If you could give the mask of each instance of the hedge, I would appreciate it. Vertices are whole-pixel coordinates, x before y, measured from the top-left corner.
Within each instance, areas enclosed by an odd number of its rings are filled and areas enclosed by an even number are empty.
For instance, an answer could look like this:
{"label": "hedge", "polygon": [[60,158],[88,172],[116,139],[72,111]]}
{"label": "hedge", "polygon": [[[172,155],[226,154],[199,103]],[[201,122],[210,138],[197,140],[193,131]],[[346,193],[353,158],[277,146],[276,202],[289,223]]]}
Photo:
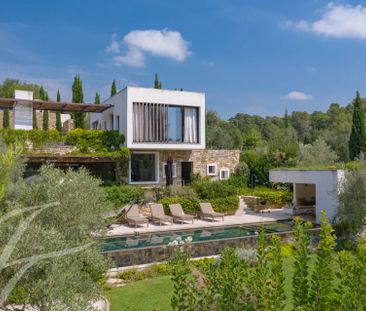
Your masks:
{"label": "hedge", "polygon": [[90,130],[74,129],[69,132],[66,137],[65,142],[70,145],[77,147],[81,152],[102,151],[102,152],[111,151],[119,149],[124,142],[124,136],[117,131]]}
{"label": "hedge", "polygon": [[292,193],[288,191],[280,190],[276,190],[268,188],[262,187],[258,187],[253,189],[251,188],[238,188],[238,195],[242,195],[255,196],[259,197],[264,200],[270,203],[278,205],[283,205],[291,201],[292,199]]}
{"label": "hedge", "polygon": [[198,215],[200,210],[199,207],[199,199],[195,197],[188,197],[181,196],[177,197],[166,197],[162,198],[157,202],[163,204],[165,212],[170,214],[169,205],[170,204],[177,204],[177,203],[181,204],[184,211],[188,214]]}
{"label": "hedge", "polygon": [[169,204],[174,204],[178,203],[182,205],[183,210],[188,214],[199,215],[200,212],[199,203],[205,201],[211,203],[215,211],[220,212],[227,214],[234,214],[238,208],[239,204],[239,200],[238,196],[234,195],[235,196],[230,196],[222,198],[216,198],[204,200],[199,200],[198,198],[190,197],[166,197],[159,200],[158,203],[162,203],[164,207],[165,212],[170,213]]}
{"label": "hedge", "polygon": [[18,144],[26,148],[29,141],[34,147],[41,147],[51,142],[58,142],[62,141],[62,137],[57,130],[52,130],[46,131],[34,129],[33,130],[11,129],[0,129],[0,133],[6,145],[12,145]]}
{"label": "hedge", "polygon": [[127,204],[141,204],[144,202],[145,198],[144,191],[142,188],[134,186],[122,185],[118,185],[120,186],[114,186],[106,187],[104,188],[107,194],[107,198],[112,202],[115,208],[119,208]]}
{"label": "hedge", "polygon": [[235,195],[237,192],[236,187],[230,184],[226,181],[213,181],[201,180],[196,182],[192,185],[196,192],[199,197],[199,198],[209,200],[216,198],[221,198]]}

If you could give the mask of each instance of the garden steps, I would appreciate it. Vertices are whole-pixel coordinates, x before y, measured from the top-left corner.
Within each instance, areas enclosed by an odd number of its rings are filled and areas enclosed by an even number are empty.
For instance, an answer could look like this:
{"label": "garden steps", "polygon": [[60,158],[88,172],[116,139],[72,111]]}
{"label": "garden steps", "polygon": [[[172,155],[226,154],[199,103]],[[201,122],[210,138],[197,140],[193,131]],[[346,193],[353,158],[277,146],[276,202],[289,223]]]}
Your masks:
{"label": "garden steps", "polygon": [[235,213],[235,215],[241,215],[245,214],[245,210],[248,209],[249,209],[246,203],[242,197],[239,197],[239,206]]}

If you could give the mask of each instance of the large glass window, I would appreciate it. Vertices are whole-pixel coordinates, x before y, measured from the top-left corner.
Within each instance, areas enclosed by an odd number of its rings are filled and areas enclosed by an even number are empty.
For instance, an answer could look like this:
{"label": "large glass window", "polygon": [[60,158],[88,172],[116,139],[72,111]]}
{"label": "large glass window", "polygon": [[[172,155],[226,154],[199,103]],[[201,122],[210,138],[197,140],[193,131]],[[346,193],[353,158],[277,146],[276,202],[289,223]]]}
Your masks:
{"label": "large glass window", "polygon": [[157,182],[157,176],[158,174],[156,166],[157,160],[157,155],[154,153],[133,153],[131,156],[131,182],[139,182],[144,183],[153,182]]}
{"label": "large glass window", "polygon": [[182,140],[182,108],[178,107],[177,107],[172,106],[168,107],[168,141],[171,142],[181,142]]}

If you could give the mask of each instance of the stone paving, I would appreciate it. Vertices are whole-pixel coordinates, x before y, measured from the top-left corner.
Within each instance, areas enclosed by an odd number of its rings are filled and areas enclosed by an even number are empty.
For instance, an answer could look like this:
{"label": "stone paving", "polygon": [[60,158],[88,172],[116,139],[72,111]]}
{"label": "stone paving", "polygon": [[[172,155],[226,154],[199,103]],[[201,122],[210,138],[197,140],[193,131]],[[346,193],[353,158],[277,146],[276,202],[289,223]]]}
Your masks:
{"label": "stone paving", "polygon": [[255,213],[244,206],[240,206],[237,214],[225,217],[224,221],[208,221],[199,219],[195,219],[194,224],[190,223],[180,224],[172,224],[158,225],[150,223],[148,227],[144,226],[132,227],[125,224],[115,224],[111,225],[107,235],[111,237],[116,236],[133,235],[137,234],[172,231],[191,229],[197,229],[217,227],[223,226],[242,225],[254,223],[274,222],[274,221],[290,219],[293,218],[289,215],[284,213],[282,209],[276,209],[266,210],[261,213]]}

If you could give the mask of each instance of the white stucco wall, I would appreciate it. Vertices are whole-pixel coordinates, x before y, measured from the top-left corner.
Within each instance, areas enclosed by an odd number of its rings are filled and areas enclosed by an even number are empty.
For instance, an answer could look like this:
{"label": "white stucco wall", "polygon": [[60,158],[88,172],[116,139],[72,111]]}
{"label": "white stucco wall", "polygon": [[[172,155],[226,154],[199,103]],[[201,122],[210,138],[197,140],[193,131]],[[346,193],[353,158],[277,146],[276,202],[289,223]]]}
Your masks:
{"label": "white stucco wall", "polygon": [[[205,93],[168,90],[163,90],[151,88],[131,87],[127,87],[101,104],[111,104],[115,106],[100,114],[94,113],[91,114],[91,124],[98,120],[104,130],[104,121],[107,125],[107,129],[111,129],[110,118],[111,114],[120,116],[120,132],[124,134],[126,138],[126,146],[131,149],[143,150],[160,149],[181,150],[190,149],[205,149]],[[199,107],[199,138],[200,142],[197,144],[187,144],[183,143],[175,144],[143,143],[133,143],[133,102],[139,102],[163,104],[177,105],[182,106],[195,107]]]}
{"label": "white stucco wall", "polygon": [[14,129],[18,129],[33,130],[33,106],[32,102],[27,102],[27,100],[33,100],[33,92],[31,91],[15,90],[14,94],[14,98],[20,100],[20,102],[16,102],[13,109],[14,113]]}
{"label": "white stucco wall", "polygon": [[269,178],[271,182],[295,183],[308,184],[315,184],[316,190],[316,222],[320,222],[321,211],[324,210],[327,214],[328,218],[332,219],[336,214],[338,206],[338,192],[344,177],[344,170],[271,170],[269,174]]}

